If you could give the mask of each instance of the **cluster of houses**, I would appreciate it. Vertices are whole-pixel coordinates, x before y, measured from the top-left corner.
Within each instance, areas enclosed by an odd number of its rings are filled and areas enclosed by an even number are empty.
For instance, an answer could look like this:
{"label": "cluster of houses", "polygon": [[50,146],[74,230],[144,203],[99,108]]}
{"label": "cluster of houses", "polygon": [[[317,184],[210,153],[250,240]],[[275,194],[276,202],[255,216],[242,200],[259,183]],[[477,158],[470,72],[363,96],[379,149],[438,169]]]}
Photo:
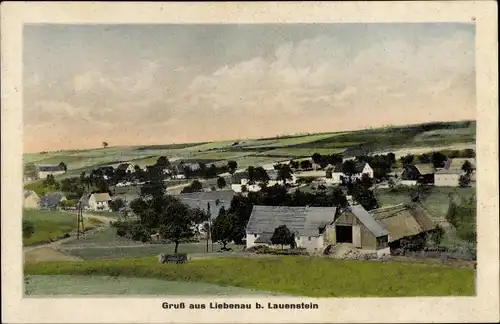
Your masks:
{"label": "cluster of houses", "polygon": [[[63,192],[55,192],[46,194],[42,196],[37,195],[34,191],[26,190],[24,192],[23,209],[45,209],[56,210],[64,207],[67,199]],[[84,195],[78,202],[84,210],[95,211],[110,211],[109,204],[111,198],[108,193],[94,193],[92,194]]]}
{"label": "cluster of houses", "polygon": [[271,239],[276,228],[285,225],[294,235],[296,248],[304,248],[310,252],[321,252],[326,246],[341,243],[350,243],[360,250],[371,253],[376,253],[379,257],[390,254],[392,246],[396,246],[397,242],[403,238],[410,238],[433,230],[434,224],[426,210],[420,204],[404,205],[399,205],[367,211],[360,205],[351,205],[343,209],[332,207],[296,207],[274,206],[254,206],[246,230],[246,247],[249,248],[263,245],[273,247]]}

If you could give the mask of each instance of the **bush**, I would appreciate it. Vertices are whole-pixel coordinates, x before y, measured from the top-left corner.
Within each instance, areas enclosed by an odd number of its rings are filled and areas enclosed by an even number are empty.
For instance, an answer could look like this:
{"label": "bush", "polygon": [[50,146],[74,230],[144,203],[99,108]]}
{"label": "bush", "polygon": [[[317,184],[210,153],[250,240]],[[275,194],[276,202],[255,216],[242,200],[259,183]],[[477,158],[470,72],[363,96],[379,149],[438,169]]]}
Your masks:
{"label": "bush", "polygon": [[23,238],[29,238],[34,234],[35,230],[34,223],[30,221],[26,220],[23,220],[22,226]]}

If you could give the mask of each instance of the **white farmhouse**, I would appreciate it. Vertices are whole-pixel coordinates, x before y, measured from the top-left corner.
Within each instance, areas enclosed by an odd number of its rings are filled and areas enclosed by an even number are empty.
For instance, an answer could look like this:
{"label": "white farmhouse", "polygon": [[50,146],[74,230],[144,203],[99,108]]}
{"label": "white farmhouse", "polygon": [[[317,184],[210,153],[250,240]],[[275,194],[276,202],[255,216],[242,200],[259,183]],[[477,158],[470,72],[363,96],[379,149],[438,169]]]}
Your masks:
{"label": "white farmhouse", "polygon": [[274,206],[264,206],[256,205],[253,208],[246,230],[246,244],[247,248],[260,245],[272,245],[271,238],[276,228],[285,224],[295,235],[296,248],[305,248],[310,251],[321,250],[324,246],[323,236],[321,230],[334,221],[336,211],[336,207],[296,207]]}
{"label": "white farmhouse", "polygon": [[460,170],[448,169],[442,169],[437,171],[436,171],[434,175],[434,184],[435,186],[446,187],[458,187],[460,178],[463,174],[466,174],[464,172]]}
{"label": "white farmhouse", "polygon": [[109,211],[109,203],[111,200],[109,193],[95,193],[90,195],[88,199],[88,208],[89,210],[98,211]]}
{"label": "white farmhouse", "polygon": [[54,176],[63,174],[67,173],[63,166],[57,165],[45,165],[43,166],[38,166],[38,177],[39,179],[43,179],[47,178],[48,175],[52,175]]}
{"label": "white farmhouse", "polygon": [[[340,164],[333,168],[333,170],[326,170],[326,184],[338,184],[342,182],[342,178],[347,176],[342,172],[342,165]],[[370,178],[374,178],[374,172],[370,165],[365,162],[361,162],[357,161],[355,164],[355,174],[353,175],[353,179],[359,179],[364,175],[362,174],[367,174]]]}

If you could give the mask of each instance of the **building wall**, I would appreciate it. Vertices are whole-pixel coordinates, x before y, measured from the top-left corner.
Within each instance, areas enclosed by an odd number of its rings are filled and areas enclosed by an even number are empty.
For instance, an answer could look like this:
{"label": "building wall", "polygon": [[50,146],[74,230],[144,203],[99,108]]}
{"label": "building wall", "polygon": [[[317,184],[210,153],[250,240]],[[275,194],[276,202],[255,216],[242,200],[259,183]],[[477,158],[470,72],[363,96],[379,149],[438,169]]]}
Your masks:
{"label": "building wall", "polygon": [[88,207],[90,210],[99,211],[97,210],[107,211],[109,210],[109,206],[107,201],[103,202],[96,202],[94,196],[91,196],[88,202]]}
{"label": "building wall", "polygon": [[375,237],[364,225],[360,225],[361,239],[361,244],[363,249],[370,250],[376,250],[377,244],[376,238]]}
{"label": "building wall", "polygon": [[304,248],[309,251],[312,252],[317,251],[322,249],[324,245],[324,240],[322,235],[316,237],[300,236],[297,240],[296,238],[297,247],[300,248]]}
{"label": "building wall", "polygon": [[436,186],[451,187],[455,187],[459,186],[459,182],[460,174],[435,174],[434,177],[434,185]]}
{"label": "building wall", "polygon": [[34,195],[29,195],[24,201],[23,207],[27,209],[40,209],[40,200],[38,196]]}
{"label": "building wall", "polygon": [[400,184],[406,186],[413,186],[417,185],[417,181],[415,180],[401,180]]}
{"label": "building wall", "polygon": [[38,173],[38,178],[41,179],[45,179],[50,174],[56,176],[56,175],[60,175],[65,173],[65,171],[61,170],[63,171],[56,171],[52,172],[40,171]]}

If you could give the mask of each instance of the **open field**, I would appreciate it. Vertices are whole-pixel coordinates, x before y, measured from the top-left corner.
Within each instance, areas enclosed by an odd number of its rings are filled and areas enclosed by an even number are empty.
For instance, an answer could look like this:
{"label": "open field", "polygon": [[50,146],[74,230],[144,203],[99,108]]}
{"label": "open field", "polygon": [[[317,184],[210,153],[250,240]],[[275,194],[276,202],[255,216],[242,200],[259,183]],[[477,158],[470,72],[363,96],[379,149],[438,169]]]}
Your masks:
{"label": "open field", "polygon": [[263,291],[259,291],[235,287],[226,287],[213,284],[198,282],[177,282],[158,279],[138,278],[133,278],[102,276],[71,276],[67,275],[49,276],[29,276],[25,288],[26,295],[31,296],[39,296],[54,295],[58,296],[91,295],[124,295],[128,296],[132,295],[145,296],[149,295],[162,296],[170,295],[185,296],[216,296],[259,297],[278,296],[282,294]]}
{"label": "open field", "polygon": [[269,257],[267,258],[225,258],[194,260],[185,265],[169,264],[159,265],[156,258],[123,259],[106,261],[98,260],[82,262],[54,262],[26,264],[25,275],[75,275],[152,278],[181,282],[200,282],[226,286],[277,292],[293,295],[315,297],[397,297],[420,296],[474,296],[474,273],[471,269],[422,264],[408,264],[400,262],[347,261],[312,257]]}
{"label": "open field", "polygon": [[322,155],[328,155],[341,153],[345,150],[341,149],[337,149],[311,148],[281,148],[259,153],[259,155],[271,156],[286,157],[294,158],[297,157],[311,157],[314,153],[318,153]]}
{"label": "open field", "polygon": [[[29,238],[23,239],[23,244],[24,246],[47,242],[58,238],[67,233],[76,231],[77,222],[76,213],[61,212],[57,211],[37,210],[23,210],[23,219],[33,222],[34,226],[34,234]],[[85,228],[92,228],[103,223],[96,219],[88,219],[84,219],[84,224]]]}
{"label": "open field", "polygon": [[143,166],[155,163],[158,157],[164,155],[171,159],[181,159],[236,160],[241,168],[273,163],[282,158],[287,159],[309,156],[316,152],[323,154],[339,153],[346,149],[354,148],[362,145],[372,151],[381,153],[394,152],[398,157],[410,153],[420,153],[444,149],[461,149],[474,147],[476,129],[475,122],[445,122],[439,123],[380,128],[347,132],[314,134],[279,138],[231,140],[206,143],[185,143],[162,145],[99,148],[91,150],[79,150],[24,154],[24,163],[57,164],[64,161],[68,167],[68,173],[57,178],[77,176],[81,173],[101,165],[118,163],[126,161]]}

